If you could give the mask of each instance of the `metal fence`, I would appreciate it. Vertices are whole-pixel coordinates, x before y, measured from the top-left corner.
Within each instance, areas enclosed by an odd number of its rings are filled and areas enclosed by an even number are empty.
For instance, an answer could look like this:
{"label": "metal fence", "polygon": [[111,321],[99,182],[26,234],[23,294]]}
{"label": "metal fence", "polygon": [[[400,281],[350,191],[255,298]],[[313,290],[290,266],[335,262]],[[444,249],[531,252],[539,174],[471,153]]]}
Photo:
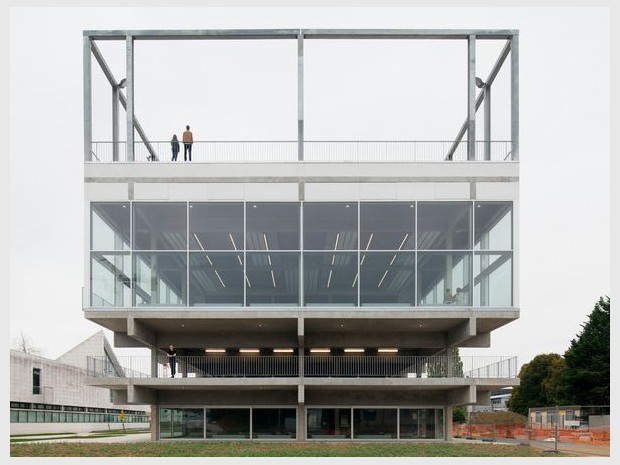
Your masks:
{"label": "metal fence", "polygon": [[[454,141],[372,141],[303,141],[303,162],[444,162]],[[299,157],[299,145],[297,141],[194,141],[192,148],[191,161],[204,163],[217,162],[235,163],[254,162],[297,162]],[[149,141],[148,145],[142,142],[134,142],[134,162],[171,162],[172,158],[170,141]],[[108,163],[115,161],[127,162],[127,146],[125,142],[97,141],[92,143],[92,161]],[[490,160],[495,161],[511,161],[511,141],[490,141]],[[456,161],[467,161],[467,141],[463,141],[458,144],[452,158]],[[476,141],[476,160],[483,160],[485,141]],[[177,161],[184,161],[183,143]],[[115,148],[117,153],[117,160],[113,160]],[[150,157],[154,152],[155,158]]]}
{"label": "metal fence", "polygon": [[[479,357],[473,356],[463,357],[441,356],[304,356],[235,356],[208,356],[176,356],[176,375],[182,377],[215,377],[219,378],[236,377],[355,377],[434,378],[465,377],[478,378],[514,378],[517,374],[517,357]],[[149,356],[118,357],[120,367],[112,366],[110,361],[102,357],[88,357],[88,375],[94,377],[171,377],[171,371],[166,356],[158,356],[154,363]]]}

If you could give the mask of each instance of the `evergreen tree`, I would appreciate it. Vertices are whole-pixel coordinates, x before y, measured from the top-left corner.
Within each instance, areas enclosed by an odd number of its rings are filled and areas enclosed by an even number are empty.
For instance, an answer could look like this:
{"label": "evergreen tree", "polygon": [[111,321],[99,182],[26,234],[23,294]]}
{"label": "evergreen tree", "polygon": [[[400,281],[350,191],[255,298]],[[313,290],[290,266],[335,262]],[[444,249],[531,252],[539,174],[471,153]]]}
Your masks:
{"label": "evergreen tree", "polygon": [[520,385],[514,388],[510,398],[507,402],[507,406],[510,411],[527,416],[529,408],[551,406],[563,403],[562,390],[562,377],[564,369],[564,360],[560,354],[539,354],[529,363],[522,366],[519,373]]}
{"label": "evergreen tree", "polygon": [[610,405],[610,298],[606,296],[599,299],[595,306],[586,323],[582,325],[582,330],[577,339],[573,339],[569,348],[564,354],[565,362],[564,383],[567,401],[575,405]]}

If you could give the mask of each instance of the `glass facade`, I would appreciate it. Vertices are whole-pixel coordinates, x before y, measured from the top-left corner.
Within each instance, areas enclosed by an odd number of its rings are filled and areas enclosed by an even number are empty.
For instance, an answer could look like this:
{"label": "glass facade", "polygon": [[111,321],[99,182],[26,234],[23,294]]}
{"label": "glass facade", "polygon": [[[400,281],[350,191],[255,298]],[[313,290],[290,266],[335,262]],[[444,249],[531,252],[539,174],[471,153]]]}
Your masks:
{"label": "glass facade", "polygon": [[513,207],[510,201],[417,201],[411,202],[112,202],[91,203],[90,302],[91,307],[190,307],[223,306],[247,307],[262,306],[388,307],[442,306],[509,307],[513,305]]}

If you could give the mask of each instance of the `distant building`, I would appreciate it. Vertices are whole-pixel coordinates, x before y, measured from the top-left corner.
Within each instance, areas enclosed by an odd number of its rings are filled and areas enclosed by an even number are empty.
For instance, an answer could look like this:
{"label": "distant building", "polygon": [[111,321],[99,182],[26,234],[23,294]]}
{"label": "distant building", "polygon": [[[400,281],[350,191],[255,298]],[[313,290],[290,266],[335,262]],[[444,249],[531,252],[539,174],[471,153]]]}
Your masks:
{"label": "distant building", "polygon": [[54,360],[14,350],[10,350],[10,410],[11,434],[70,431],[75,432],[88,430],[105,429],[112,423],[118,423],[113,427],[120,427],[121,423],[137,426],[148,427],[150,419],[149,409],[138,405],[115,405],[110,391],[85,385],[87,370],[86,364],[89,357],[105,357],[113,367],[119,365],[115,355],[103,332],[100,331]]}

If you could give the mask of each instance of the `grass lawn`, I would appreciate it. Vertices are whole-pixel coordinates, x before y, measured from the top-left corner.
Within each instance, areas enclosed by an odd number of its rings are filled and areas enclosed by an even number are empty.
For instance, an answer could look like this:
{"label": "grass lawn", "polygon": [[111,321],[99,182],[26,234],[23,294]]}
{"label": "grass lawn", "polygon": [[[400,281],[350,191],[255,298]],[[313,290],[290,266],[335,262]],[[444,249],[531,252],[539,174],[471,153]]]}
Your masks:
{"label": "grass lawn", "polygon": [[297,443],[239,442],[235,441],[205,442],[194,442],[181,441],[177,442],[100,443],[72,443],[10,444],[10,455],[14,457],[194,457],[558,457],[570,455],[544,451],[534,447],[496,444],[432,443],[347,443],[341,442]]}

